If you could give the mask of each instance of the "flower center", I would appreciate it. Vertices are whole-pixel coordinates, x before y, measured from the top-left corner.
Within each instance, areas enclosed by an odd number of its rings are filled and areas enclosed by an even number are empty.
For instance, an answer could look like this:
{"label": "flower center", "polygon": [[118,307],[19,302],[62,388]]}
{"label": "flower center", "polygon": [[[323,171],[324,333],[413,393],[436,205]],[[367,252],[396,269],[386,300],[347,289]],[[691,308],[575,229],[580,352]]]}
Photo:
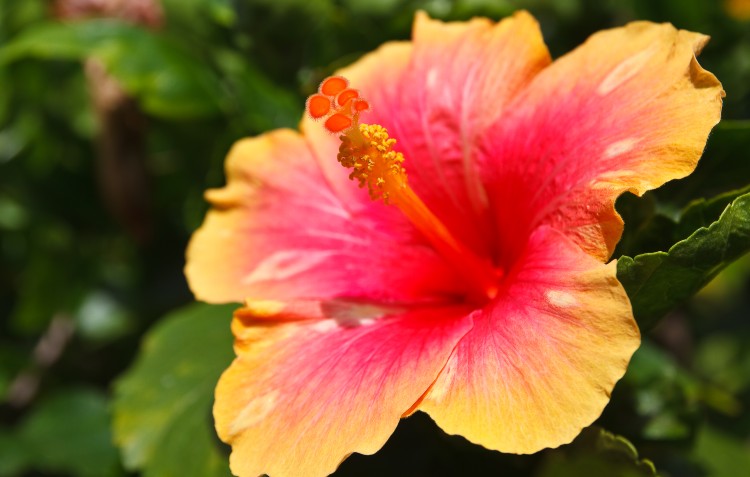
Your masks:
{"label": "flower center", "polygon": [[409,186],[402,153],[392,150],[397,141],[389,136],[387,130],[379,124],[359,124],[359,114],[369,109],[369,103],[359,96],[359,92],[348,87],[348,82],[344,77],[334,76],[323,81],[317,94],[311,95],[307,102],[307,112],[314,119],[325,119],[324,126],[329,132],[340,135],[341,144],[337,158],[341,165],[351,170],[349,178],[358,182],[361,188],[367,187],[370,197],[398,207],[417,229],[421,232],[434,248],[462,277],[469,286],[469,298],[484,302],[497,295],[500,272],[494,268],[489,260],[483,260],[453,236],[445,226]]}

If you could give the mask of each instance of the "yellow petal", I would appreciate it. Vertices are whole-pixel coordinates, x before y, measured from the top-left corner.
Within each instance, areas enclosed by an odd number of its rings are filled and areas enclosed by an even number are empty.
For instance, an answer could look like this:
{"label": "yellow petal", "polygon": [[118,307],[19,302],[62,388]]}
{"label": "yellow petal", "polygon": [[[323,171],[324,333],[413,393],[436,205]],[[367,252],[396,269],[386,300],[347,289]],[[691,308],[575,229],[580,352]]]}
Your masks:
{"label": "yellow petal", "polygon": [[[262,305],[262,317],[255,316],[257,308],[237,312],[233,326],[238,357],[221,378],[217,388],[214,414],[220,439],[232,445],[231,468],[236,475],[247,477],[268,474],[274,477],[295,476],[327,476],[351,453],[373,454],[382,446],[395,429],[400,418],[418,399],[432,383],[458,341],[472,325],[466,307],[430,308],[399,310],[355,304],[320,303],[316,311],[309,304],[286,312],[284,307]],[[307,319],[299,315],[305,308],[309,310]],[[274,308],[279,315],[270,316]]]}
{"label": "yellow petal", "polygon": [[718,122],[724,93],[718,80],[699,65],[695,57],[707,41],[707,36],[675,29],[672,25],[637,22],[624,27],[600,32],[541,72],[518,97],[510,112],[489,129],[481,145],[486,154],[486,167],[482,169],[501,234],[499,250],[512,258],[524,245],[529,234],[540,224],[547,224],[564,231],[583,249],[602,260],[609,258],[622,232],[622,221],[613,208],[618,195],[627,190],[640,194],[693,171],[701,155],[711,128]]}
{"label": "yellow petal", "polygon": [[639,332],[633,319],[628,298],[615,276],[615,264],[604,265],[587,255],[557,231],[543,227],[534,234],[522,258],[506,279],[506,285],[495,300],[479,313],[473,315],[474,327],[460,342],[444,369],[420,405],[446,432],[460,435],[487,448],[510,453],[531,453],[570,442],[580,431],[598,417],[607,403],[614,384],[624,373],[631,356],[639,344]]}

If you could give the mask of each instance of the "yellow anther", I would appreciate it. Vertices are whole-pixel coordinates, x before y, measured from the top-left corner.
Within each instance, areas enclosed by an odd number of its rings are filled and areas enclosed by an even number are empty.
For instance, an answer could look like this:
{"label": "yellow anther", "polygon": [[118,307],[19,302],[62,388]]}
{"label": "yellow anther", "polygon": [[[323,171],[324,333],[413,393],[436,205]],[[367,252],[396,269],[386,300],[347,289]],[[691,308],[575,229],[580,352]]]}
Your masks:
{"label": "yellow anther", "polygon": [[360,124],[358,128],[353,128],[341,137],[341,145],[339,149],[338,160],[343,166],[352,169],[350,178],[357,181],[360,187],[367,187],[372,200],[382,199],[387,203],[394,192],[406,187],[407,179],[405,170],[402,166],[404,159],[402,153],[391,150],[397,141],[389,137],[386,129],[379,125]]}

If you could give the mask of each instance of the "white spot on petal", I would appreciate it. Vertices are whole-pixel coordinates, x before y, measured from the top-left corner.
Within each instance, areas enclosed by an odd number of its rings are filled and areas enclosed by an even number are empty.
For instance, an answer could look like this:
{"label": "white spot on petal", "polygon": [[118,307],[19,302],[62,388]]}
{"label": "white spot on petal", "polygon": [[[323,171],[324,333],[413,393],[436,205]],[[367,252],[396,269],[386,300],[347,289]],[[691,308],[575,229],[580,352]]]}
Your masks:
{"label": "white spot on petal", "polygon": [[578,301],[572,294],[565,292],[557,290],[550,290],[546,292],[546,297],[549,303],[554,306],[560,308],[566,308],[571,307],[577,305]]}
{"label": "white spot on petal", "polygon": [[625,153],[631,151],[640,140],[639,138],[627,138],[611,144],[607,148],[604,152],[604,158],[608,159]]}
{"label": "white spot on petal", "polygon": [[336,329],[340,327],[336,321],[332,319],[324,319],[308,326],[309,331],[312,331],[320,333],[327,333]]}
{"label": "white spot on petal", "polygon": [[327,319],[321,320],[316,323],[309,325],[308,329],[320,333],[326,333],[343,328],[356,328],[369,326],[374,324],[378,321],[372,318],[352,319],[354,318],[346,319],[331,318]]}
{"label": "white spot on petal", "polygon": [[278,391],[273,391],[252,399],[251,399],[232,423],[230,432],[235,435],[240,433],[244,430],[257,424],[263,420],[275,408],[278,395]]}
{"label": "white spot on petal", "polygon": [[242,281],[244,285],[271,280],[284,280],[304,272],[313,268],[325,261],[331,256],[332,252],[300,250],[290,250],[286,251],[280,251],[270,255],[259,263]]}
{"label": "white spot on petal", "polygon": [[447,396],[451,386],[452,381],[455,377],[458,367],[455,356],[451,356],[446,364],[446,365],[430,389],[426,397],[426,398],[436,403],[441,403]]}
{"label": "white spot on petal", "polygon": [[427,72],[426,79],[426,88],[429,90],[433,89],[437,84],[438,78],[438,72],[436,68],[432,68]]}
{"label": "white spot on petal", "polygon": [[602,96],[606,95],[636,75],[646,64],[653,55],[657,52],[657,48],[653,46],[652,47],[642,51],[626,59],[620,63],[606,76],[597,89],[597,93]]}

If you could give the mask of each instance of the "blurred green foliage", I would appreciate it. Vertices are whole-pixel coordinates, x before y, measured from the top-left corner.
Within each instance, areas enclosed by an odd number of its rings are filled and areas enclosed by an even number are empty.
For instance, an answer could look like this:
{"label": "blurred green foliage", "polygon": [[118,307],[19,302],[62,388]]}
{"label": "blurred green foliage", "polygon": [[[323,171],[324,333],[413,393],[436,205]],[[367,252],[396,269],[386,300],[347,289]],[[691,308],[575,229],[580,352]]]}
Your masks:
{"label": "blurred green foliage", "polygon": [[[727,92],[723,123],[715,129],[696,173],[639,198],[626,195],[617,202],[627,226],[615,256],[625,256],[619,270],[644,328],[644,342],[598,424],[623,438],[592,427],[570,446],[529,456],[500,455],[443,434],[420,413],[404,421],[383,450],[374,456],[353,455],[336,475],[502,475],[506,476],[651,475],[651,461],[660,475],[733,477],[750,466],[750,260],[732,261],[747,253],[750,173],[750,23],[729,17],[719,0],[384,0],[162,0],[163,21],[149,27],[110,17],[61,22],[48,0],[0,0],[0,314],[0,476],[227,475],[227,450],[213,434],[210,413],[213,384],[232,356],[228,326],[232,307],[184,306],[192,300],[182,274],[184,245],[205,214],[204,189],[223,184],[223,159],[232,141],[276,127],[296,127],[306,97],[324,76],[389,40],[408,38],[414,11],[422,8],[437,18],[461,20],[478,15],[500,18],[519,8],[529,9],[538,19],[554,57],[572,49],[595,31],[637,19],[664,21],[713,36],[699,61],[721,79]],[[109,98],[109,77],[123,90]],[[690,296],[727,266],[697,297]]]}
{"label": "blurred green foliage", "polygon": [[114,405],[116,413],[114,423],[115,440],[121,449],[125,466],[132,469],[143,469],[143,476],[195,477],[229,475],[226,457],[216,444],[210,412],[215,384],[221,373],[233,361],[232,338],[229,328],[215,325],[231,315],[236,305],[214,306],[194,304],[168,315],[150,331],[140,356],[127,375],[116,383]]}
{"label": "blurred green foliage", "polygon": [[114,477],[123,475],[119,461],[117,450],[111,440],[111,433],[109,429],[110,415],[107,398],[99,391],[83,388],[66,389],[62,388],[55,391],[36,403],[35,407],[13,431],[0,433],[0,472],[4,475],[12,475],[22,469],[33,468],[55,474],[60,473],[85,477]]}

